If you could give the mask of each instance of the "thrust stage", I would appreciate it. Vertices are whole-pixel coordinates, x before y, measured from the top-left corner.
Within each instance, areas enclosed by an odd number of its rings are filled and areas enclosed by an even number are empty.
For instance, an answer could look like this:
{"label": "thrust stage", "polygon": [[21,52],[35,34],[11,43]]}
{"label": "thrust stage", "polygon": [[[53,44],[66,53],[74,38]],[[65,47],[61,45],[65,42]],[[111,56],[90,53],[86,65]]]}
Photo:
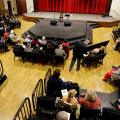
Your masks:
{"label": "thrust stage", "polygon": [[88,23],[85,21],[75,20],[71,20],[71,26],[64,26],[64,22],[59,22],[59,20],[56,21],[58,21],[57,25],[54,25],[56,26],[50,24],[51,19],[40,19],[37,23],[23,34],[24,37],[26,35],[24,34],[29,34],[33,37],[42,38],[42,36],[45,36],[48,40],[52,40],[56,39],[60,41],[66,39],[69,41],[70,45],[70,46],[74,46],[72,45],[77,41],[83,40],[87,38],[91,41],[89,42],[92,43],[92,27],[94,27],[95,23]]}

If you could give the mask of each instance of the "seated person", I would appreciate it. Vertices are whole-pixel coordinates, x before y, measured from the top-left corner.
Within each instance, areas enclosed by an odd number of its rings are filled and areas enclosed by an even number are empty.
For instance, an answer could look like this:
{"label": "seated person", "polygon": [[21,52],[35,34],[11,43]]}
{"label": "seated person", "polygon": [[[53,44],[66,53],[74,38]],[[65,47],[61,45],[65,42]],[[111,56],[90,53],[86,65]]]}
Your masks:
{"label": "seated person", "polygon": [[120,36],[117,40],[116,38],[114,49],[114,50],[118,50],[119,47],[120,49]]}
{"label": "seated person", "polygon": [[52,77],[51,75],[47,83],[47,95],[53,97],[61,97],[61,90],[64,89],[68,89],[68,90],[72,89],[76,89],[77,93],[77,95],[75,96],[79,97],[80,88],[78,84],[76,82],[76,87],[75,85],[73,86],[72,86],[74,83],[68,81],[68,82],[63,81],[60,77],[60,72],[62,72],[58,69],[56,69],[53,73]]}
{"label": "seated person", "polygon": [[70,120],[70,113],[69,113],[65,111],[61,111],[56,114],[56,119],[54,120]]}
{"label": "seated person", "polygon": [[61,43],[58,47],[58,48],[55,49],[55,54],[56,56],[60,56],[64,57],[65,60],[67,56],[64,50],[63,49]]}
{"label": "seated person", "polygon": [[5,31],[3,26],[1,24],[0,27],[0,36],[4,36],[4,31]]}
{"label": "seated person", "polygon": [[32,41],[29,34],[28,34],[24,40],[24,42],[29,43],[33,42]]}
{"label": "seated person", "polygon": [[54,49],[51,43],[47,43],[47,48],[46,46],[45,53],[48,54],[52,54],[53,55],[55,50]]}
{"label": "seated person", "polygon": [[85,93],[81,94],[79,101],[80,105],[84,106],[91,109],[99,109],[101,107],[101,103],[100,99],[97,95],[95,91],[89,90]]}
{"label": "seated person", "polygon": [[112,70],[108,71],[104,76],[103,80],[107,82],[111,82],[110,83],[115,81],[116,80],[120,80],[120,67],[116,67],[114,66],[113,65]]}
{"label": "seated person", "polygon": [[33,50],[33,48],[31,48],[31,44],[30,43],[26,43],[28,44],[24,47],[24,51],[27,52],[32,52]]}
{"label": "seated person", "polygon": [[99,48],[96,48],[88,52],[88,54],[84,54],[84,57],[89,57],[87,58],[98,56],[96,55],[103,54],[105,51],[105,47],[103,46]]}
{"label": "seated person", "polygon": [[20,52],[24,51],[24,49],[22,45],[21,46],[21,41],[19,39],[13,47],[13,50],[22,51]]}
{"label": "seated person", "polygon": [[7,52],[9,51],[9,50],[6,44],[5,45],[5,41],[2,36],[1,38],[0,36],[0,49],[4,49],[6,53]]}
{"label": "seated person", "polygon": [[65,103],[67,103],[70,104],[75,110],[77,107],[78,102],[76,97],[75,97],[77,93],[78,92],[74,89],[72,89],[68,91],[68,95],[64,95],[62,98],[61,100],[60,98],[60,102],[64,104]]}
{"label": "seated person", "polygon": [[31,45],[33,49],[34,47],[34,49],[38,48],[39,44],[40,44],[37,38],[35,37],[32,41]]}
{"label": "seated person", "polygon": [[3,36],[6,43],[8,44],[12,44],[12,41],[9,37],[9,31],[8,33],[7,29],[5,29],[4,36]]}
{"label": "seated person", "polygon": [[9,38],[13,41],[11,42],[15,43],[20,40],[17,39],[18,37],[13,30],[11,30],[9,36]]}
{"label": "seated person", "polygon": [[46,45],[47,44],[47,40],[46,40],[45,36],[43,36],[41,37],[43,38],[38,40],[41,45]]}

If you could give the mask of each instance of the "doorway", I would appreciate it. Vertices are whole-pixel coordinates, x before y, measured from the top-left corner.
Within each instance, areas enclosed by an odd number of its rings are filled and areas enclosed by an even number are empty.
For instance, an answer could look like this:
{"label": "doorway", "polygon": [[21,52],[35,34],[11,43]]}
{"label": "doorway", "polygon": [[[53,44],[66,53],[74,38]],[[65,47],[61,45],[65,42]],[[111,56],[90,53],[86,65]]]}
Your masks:
{"label": "doorway", "polygon": [[11,1],[7,1],[7,2],[8,7],[9,15],[12,15],[12,10]]}

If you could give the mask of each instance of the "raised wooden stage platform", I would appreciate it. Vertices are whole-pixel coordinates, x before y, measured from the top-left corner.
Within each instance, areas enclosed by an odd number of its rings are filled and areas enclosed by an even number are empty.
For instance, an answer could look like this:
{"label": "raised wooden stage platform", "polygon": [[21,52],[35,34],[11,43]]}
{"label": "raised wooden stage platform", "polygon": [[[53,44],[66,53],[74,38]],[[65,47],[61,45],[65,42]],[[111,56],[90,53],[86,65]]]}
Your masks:
{"label": "raised wooden stage platform", "polygon": [[[89,22],[97,22],[100,26],[105,27],[110,27],[117,26],[120,21],[120,20],[114,18],[110,16],[95,15],[91,14],[83,14],[71,13],[70,16],[70,20],[81,20]],[[23,14],[23,18],[28,21],[33,21],[37,19],[52,18],[56,17],[54,18],[59,19],[60,13],[58,12],[53,13],[55,12],[30,12],[32,13],[27,13]],[[63,16],[64,22],[67,18],[65,16],[66,13],[63,13]]]}

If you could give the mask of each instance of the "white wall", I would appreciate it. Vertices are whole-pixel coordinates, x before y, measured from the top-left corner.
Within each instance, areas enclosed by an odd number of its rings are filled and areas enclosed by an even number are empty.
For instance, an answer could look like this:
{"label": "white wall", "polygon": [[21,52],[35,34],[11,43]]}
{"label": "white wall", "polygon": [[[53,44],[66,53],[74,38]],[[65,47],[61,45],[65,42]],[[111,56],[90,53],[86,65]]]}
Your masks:
{"label": "white wall", "polygon": [[112,0],[112,3],[110,11],[110,15],[114,17],[115,18],[120,20],[120,0]]}
{"label": "white wall", "polygon": [[33,0],[26,0],[27,9],[27,13],[29,13],[33,11],[34,11],[34,9]]}
{"label": "white wall", "polygon": [[6,11],[8,9],[7,0],[3,0],[5,9]]}

